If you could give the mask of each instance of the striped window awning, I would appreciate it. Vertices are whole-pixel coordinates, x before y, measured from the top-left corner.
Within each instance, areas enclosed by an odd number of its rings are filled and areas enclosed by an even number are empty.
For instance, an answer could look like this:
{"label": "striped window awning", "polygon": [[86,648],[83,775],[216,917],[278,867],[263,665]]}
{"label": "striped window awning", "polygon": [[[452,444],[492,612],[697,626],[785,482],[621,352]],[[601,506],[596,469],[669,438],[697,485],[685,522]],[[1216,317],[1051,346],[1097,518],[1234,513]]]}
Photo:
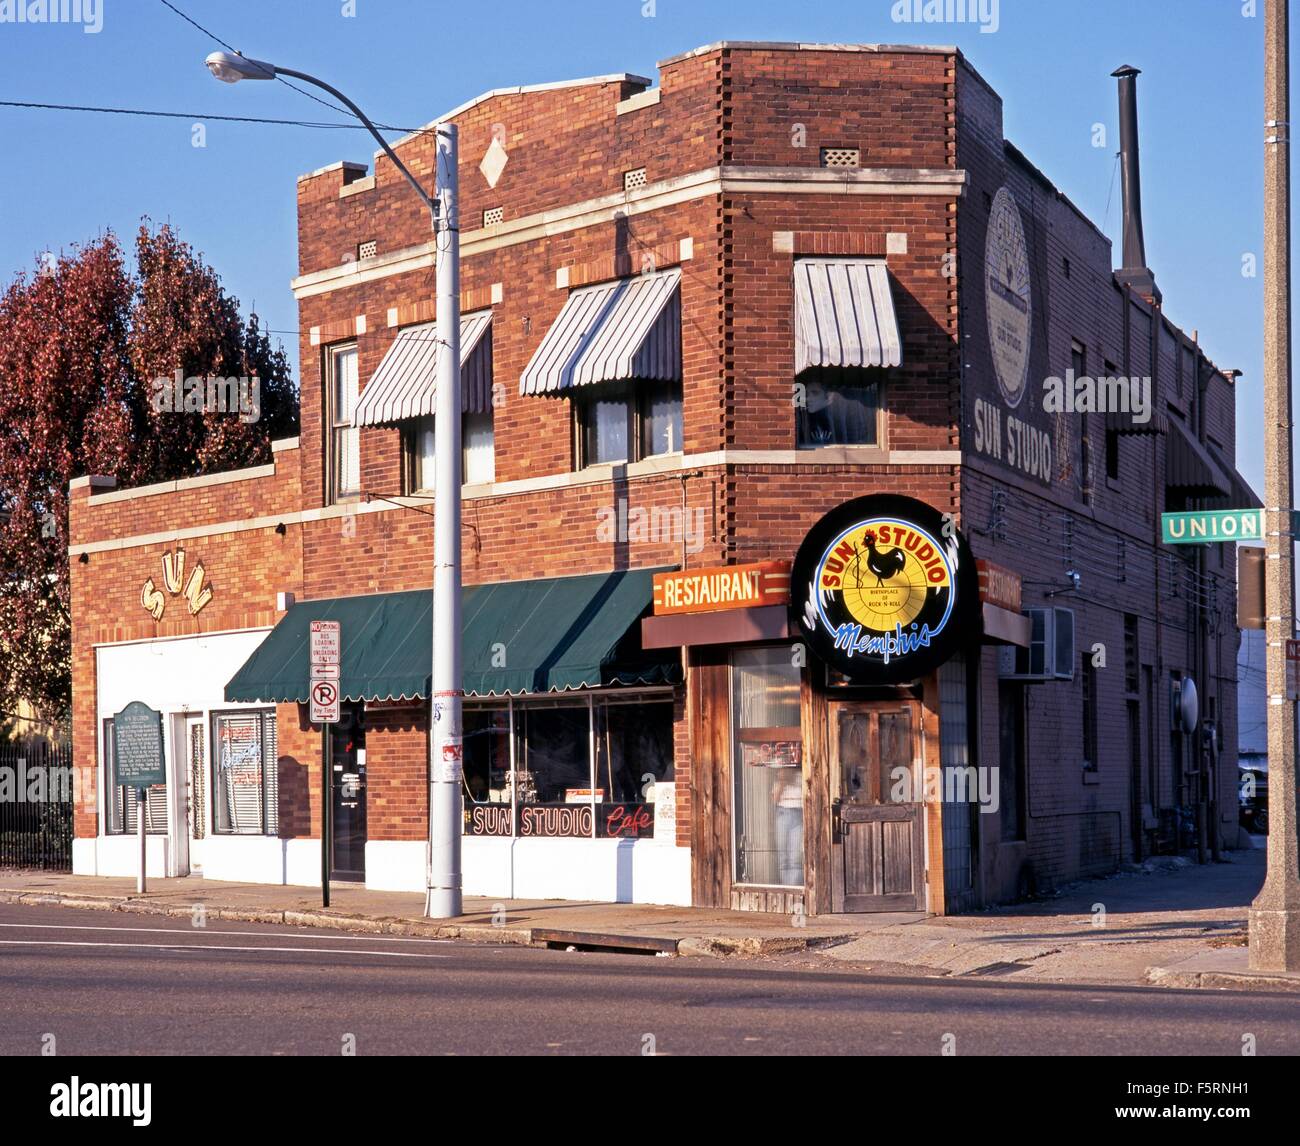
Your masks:
{"label": "striped window awning", "polygon": [[894,367],[901,364],[901,342],[886,264],[883,259],[849,259],[805,258],[795,259],[795,374],[814,367]]}
{"label": "striped window awning", "polygon": [[[434,414],[438,358],[440,350],[435,323],[427,323],[401,330],[362,392],[354,414],[354,423],[361,426],[389,425]],[[492,341],[491,336],[492,310],[462,316],[460,333],[462,412],[485,413],[492,409]]]}
{"label": "striped window awning", "polygon": [[557,394],[577,386],[632,379],[671,381],[681,379],[680,267],[573,290],[521,376],[520,395]]}

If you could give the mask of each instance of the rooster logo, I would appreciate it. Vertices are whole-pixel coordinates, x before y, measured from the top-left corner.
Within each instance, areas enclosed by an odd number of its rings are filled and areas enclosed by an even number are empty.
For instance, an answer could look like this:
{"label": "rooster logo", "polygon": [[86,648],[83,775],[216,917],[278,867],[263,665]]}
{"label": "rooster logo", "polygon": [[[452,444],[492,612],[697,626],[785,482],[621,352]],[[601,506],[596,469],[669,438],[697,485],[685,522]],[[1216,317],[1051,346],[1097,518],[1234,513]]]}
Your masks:
{"label": "rooster logo", "polygon": [[869,529],[862,534],[867,551],[867,567],[876,577],[878,588],[887,580],[899,575],[906,567],[906,555],[901,548],[895,547],[882,553],[876,548],[877,534]]}

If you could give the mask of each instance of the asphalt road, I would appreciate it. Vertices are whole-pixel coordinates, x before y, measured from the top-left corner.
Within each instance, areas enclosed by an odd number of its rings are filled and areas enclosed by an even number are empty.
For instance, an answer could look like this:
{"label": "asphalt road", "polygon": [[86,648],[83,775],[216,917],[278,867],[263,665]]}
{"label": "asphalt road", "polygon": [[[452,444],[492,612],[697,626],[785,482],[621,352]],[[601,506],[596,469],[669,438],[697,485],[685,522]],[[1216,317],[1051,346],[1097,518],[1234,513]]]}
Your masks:
{"label": "asphalt road", "polygon": [[0,1054],[36,1055],[47,1035],[56,1037],[58,1055],[339,1055],[351,1037],[357,1054],[591,1054],[939,1054],[948,1035],[957,1055],[1240,1055],[1243,1035],[1254,1034],[1259,1055],[1300,1054],[1300,996],[1268,994],[879,977],[851,969],[813,970],[760,961],[671,958],[523,949],[219,921],[194,929],[183,919],[0,904]]}

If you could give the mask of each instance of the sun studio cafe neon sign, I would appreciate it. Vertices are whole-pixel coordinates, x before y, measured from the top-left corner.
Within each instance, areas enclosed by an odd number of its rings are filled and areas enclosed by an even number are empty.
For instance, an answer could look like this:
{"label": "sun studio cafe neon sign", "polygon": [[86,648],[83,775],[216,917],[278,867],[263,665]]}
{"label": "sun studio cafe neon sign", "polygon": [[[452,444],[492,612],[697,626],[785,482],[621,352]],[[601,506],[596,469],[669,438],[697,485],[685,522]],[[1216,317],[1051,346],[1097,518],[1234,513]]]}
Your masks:
{"label": "sun studio cafe neon sign", "polygon": [[973,556],[951,520],[921,501],[894,495],[873,495],[842,504],[815,525],[800,548],[792,578],[800,624],[815,652],[830,665],[860,683],[895,683],[918,678],[950,658],[965,640],[977,639],[977,582]]}

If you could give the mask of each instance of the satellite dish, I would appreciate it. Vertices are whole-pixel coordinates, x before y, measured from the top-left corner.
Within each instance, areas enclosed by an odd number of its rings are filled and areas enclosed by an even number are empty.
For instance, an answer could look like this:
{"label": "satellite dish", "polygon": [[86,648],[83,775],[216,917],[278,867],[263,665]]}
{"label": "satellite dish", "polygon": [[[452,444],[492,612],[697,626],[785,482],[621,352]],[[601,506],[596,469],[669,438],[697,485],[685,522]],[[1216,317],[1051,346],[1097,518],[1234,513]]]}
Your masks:
{"label": "satellite dish", "polygon": [[1191,734],[1197,726],[1199,715],[1198,695],[1193,679],[1189,677],[1182,680],[1179,692],[1178,713],[1183,731]]}

